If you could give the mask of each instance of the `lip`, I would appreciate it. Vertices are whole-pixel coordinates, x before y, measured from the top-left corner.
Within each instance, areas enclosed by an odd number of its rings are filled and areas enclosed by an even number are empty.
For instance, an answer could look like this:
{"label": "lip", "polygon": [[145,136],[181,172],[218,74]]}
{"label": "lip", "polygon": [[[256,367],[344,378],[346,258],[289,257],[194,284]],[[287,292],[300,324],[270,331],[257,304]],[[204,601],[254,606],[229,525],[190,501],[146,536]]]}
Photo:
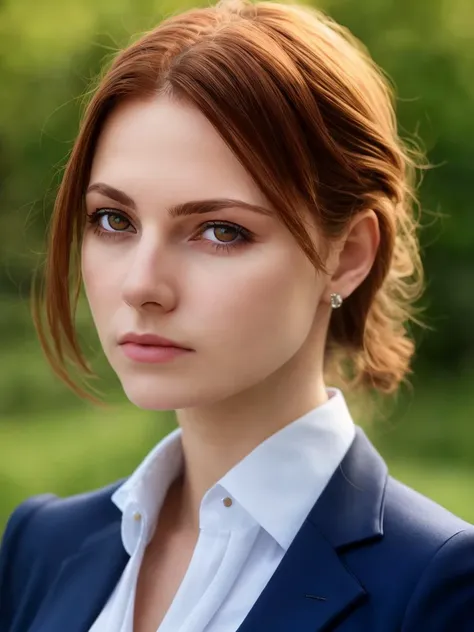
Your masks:
{"label": "lip", "polygon": [[154,364],[165,363],[175,359],[180,356],[185,354],[189,354],[191,350],[185,349],[180,347],[143,344],[139,344],[131,342],[126,342],[119,346],[126,357],[135,362],[149,364]]}
{"label": "lip", "polygon": [[174,348],[188,351],[192,350],[184,346],[179,343],[169,339],[152,334],[143,334],[127,333],[119,339],[119,345],[129,344],[154,347],[167,348]]}

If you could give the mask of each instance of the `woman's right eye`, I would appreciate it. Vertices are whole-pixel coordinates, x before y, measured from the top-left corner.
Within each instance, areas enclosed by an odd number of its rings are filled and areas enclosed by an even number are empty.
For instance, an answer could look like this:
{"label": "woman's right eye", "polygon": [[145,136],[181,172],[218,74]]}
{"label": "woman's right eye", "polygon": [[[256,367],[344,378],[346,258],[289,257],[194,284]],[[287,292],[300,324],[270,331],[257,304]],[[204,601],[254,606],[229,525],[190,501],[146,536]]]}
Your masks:
{"label": "woman's right eye", "polygon": [[99,235],[104,236],[114,236],[120,233],[129,232],[127,229],[131,227],[130,221],[122,214],[116,211],[100,209],[96,209],[95,211],[88,215],[88,220],[90,224],[94,226],[94,232]]}

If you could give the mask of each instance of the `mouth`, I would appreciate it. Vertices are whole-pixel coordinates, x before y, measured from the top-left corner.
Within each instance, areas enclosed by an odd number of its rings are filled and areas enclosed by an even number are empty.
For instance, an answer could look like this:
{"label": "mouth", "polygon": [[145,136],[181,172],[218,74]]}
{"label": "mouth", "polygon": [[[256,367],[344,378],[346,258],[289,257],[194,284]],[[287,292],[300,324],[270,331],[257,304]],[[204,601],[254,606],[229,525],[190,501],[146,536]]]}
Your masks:
{"label": "mouth", "polygon": [[192,350],[180,347],[146,344],[141,344],[133,342],[123,342],[120,346],[125,356],[136,362],[152,364],[167,362],[189,353],[193,351]]}
{"label": "mouth", "polygon": [[177,342],[154,334],[138,334],[130,332],[126,334],[119,339],[119,346],[126,357],[136,362],[145,363],[160,363],[167,362],[194,350]]}
{"label": "mouth", "polygon": [[175,348],[190,351],[191,349],[187,346],[176,341],[152,334],[145,334],[127,333],[119,339],[119,345],[132,344],[143,346],[170,348]]}

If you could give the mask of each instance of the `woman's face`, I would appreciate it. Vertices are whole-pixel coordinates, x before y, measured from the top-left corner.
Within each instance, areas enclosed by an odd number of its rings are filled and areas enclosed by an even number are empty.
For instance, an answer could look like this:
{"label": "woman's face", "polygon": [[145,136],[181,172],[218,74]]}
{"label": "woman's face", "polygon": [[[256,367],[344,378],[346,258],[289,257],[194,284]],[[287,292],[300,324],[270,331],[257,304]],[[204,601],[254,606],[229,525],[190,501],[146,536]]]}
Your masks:
{"label": "woman's face", "polygon": [[[180,409],[221,401],[257,386],[295,357],[318,322],[316,315],[325,281],[308,260],[243,166],[201,112],[190,105],[178,104],[165,96],[122,104],[106,122],[95,153],[86,201],[89,219],[82,244],[82,271],[87,297],[102,346],[129,399],[139,407],[158,410]],[[129,333],[164,336],[192,350],[165,362],[145,362],[130,358],[120,338]],[[173,214],[169,211],[178,204],[228,197],[269,209],[267,214],[234,206],[197,214]]]}

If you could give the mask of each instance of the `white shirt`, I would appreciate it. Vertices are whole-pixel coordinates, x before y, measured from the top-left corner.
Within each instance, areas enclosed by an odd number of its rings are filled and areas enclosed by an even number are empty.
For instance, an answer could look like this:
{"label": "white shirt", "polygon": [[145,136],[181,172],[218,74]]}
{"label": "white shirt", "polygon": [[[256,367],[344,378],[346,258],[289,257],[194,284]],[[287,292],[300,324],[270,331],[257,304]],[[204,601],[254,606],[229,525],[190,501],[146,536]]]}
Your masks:
{"label": "white shirt", "polygon": [[[355,435],[355,427],[341,390],[328,387],[328,401],[300,417],[262,442],[206,492],[201,501],[199,519],[200,531],[191,561],[181,584],[157,632],[236,632],[275,571],[301,526],[349,448]],[[132,632],[136,583],[145,548],[153,535],[160,509],[170,484],[179,474],[183,465],[181,429],[177,428],[157,444],[131,476],[112,496],[112,500],[123,513],[121,528],[123,544],[130,558],[116,587],[89,632]]]}

